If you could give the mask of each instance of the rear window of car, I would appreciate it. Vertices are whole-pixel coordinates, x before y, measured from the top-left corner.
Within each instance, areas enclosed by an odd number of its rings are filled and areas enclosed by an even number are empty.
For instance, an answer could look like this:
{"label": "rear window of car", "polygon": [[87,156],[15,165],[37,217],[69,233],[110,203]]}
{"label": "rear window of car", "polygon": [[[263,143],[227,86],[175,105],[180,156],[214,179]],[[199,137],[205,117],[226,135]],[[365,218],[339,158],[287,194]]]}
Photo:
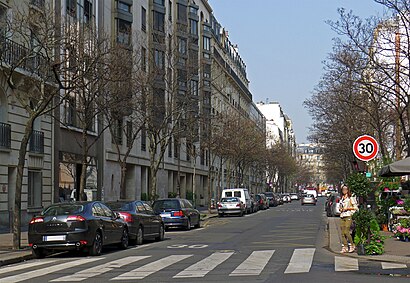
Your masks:
{"label": "rear window of car", "polygon": [[54,206],[49,207],[42,212],[42,215],[47,216],[67,215],[75,214],[79,214],[83,212],[84,210],[84,205],[79,205],[72,204],[68,205],[64,205]]}
{"label": "rear window of car", "polygon": [[110,208],[115,211],[130,211],[134,208],[132,208],[132,204],[130,203],[112,202],[114,203],[106,203],[106,205]]}
{"label": "rear window of car", "polygon": [[273,193],[269,192],[267,192],[264,194],[268,197],[273,197],[274,196]]}
{"label": "rear window of car", "polygon": [[229,202],[227,203],[232,202],[238,202],[238,198],[232,197],[228,198],[223,198],[222,197],[221,202]]}
{"label": "rear window of car", "polygon": [[158,200],[160,201],[155,201],[153,205],[153,209],[156,211],[159,211],[167,209],[180,209],[180,205],[179,200]]}
{"label": "rear window of car", "polygon": [[234,191],[234,197],[239,197],[240,199],[241,195],[241,191]]}
{"label": "rear window of car", "polygon": [[225,192],[225,196],[228,197],[232,197],[232,192]]}

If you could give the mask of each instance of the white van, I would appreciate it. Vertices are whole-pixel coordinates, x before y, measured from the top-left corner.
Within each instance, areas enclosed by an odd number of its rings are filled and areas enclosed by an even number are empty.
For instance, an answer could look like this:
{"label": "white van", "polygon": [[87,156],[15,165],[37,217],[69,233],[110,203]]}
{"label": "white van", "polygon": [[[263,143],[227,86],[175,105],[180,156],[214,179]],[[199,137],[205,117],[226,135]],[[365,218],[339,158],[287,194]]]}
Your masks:
{"label": "white van", "polygon": [[236,188],[232,189],[224,189],[222,192],[221,198],[230,197],[238,197],[245,205],[245,209],[246,213],[251,213],[251,202],[250,195],[248,189],[240,188]]}

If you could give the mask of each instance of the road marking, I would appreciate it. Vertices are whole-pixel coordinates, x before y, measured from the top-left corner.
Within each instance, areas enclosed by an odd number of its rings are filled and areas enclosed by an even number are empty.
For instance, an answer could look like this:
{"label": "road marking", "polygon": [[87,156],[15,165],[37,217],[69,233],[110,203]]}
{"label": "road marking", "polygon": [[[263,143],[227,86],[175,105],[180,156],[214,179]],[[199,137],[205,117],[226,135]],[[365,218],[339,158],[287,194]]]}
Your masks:
{"label": "road marking", "polygon": [[203,277],[208,273],[218,266],[220,264],[227,260],[233,253],[234,252],[226,253],[222,253],[216,252],[218,253],[214,253],[206,258],[190,266],[173,277],[174,278],[199,278]]}
{"label": "road marking", "polygon": [[259,275],[263,270],[269,261],[273,254],[274,254],[275,250],[266,250],[264,251],[255,251],[232,272],[229,276],[244,276]]}
{"label": "road marking", "polygon": [[26,269],[33,267],[39,266],[40,265],[44,265],[50,263],[50,261],[32,261],[34,262],[29,262],[14,266],[15,265],[11,266],[1,267],[0,270],[0,274],[8,273],[9,272],[21,270]]}
{"label": "road marking", "polygon": [[386,262],[382,262],[381,265],[382,265],[382,269],[400,269],[407,268],[407,265],[406,264],[402,264]]}
{"label": "road marking", "polygon": [[335,271],[357,271],[359,270],[358,263],[358,259],[354,258],[347,257],[335,256]]}
{"label": "road marking", "polygon": [[93,277],[112,271],[113,269],[120,268],[125,265],[138,261],[151,257],[149,256],[130,256],[117,260],[113,261],[87,269],[78,272],[74,274],[72,274],[52,280],[52,282],[69,281],[82,281],[87,279]]}
{"label": "road marking", "polygon": [[306,248],[304,249],[295,249],[292,256],[287,268],[284,273],[286,274],[295,273],[304,273],[309,272],[312,264],[314,254],[316,249],[314,248]]}
{"label": "road marking", "polygon": [[104,259],[103,257],[96,258],[94,257],[95,258],[77,259],[73,260],[62,264],[54,265],[50,262],[50,266],[32,271],[19,274],[0,279],[0,282],[18,282],[31,279],[62,270],[66,270],[76,266],[83,265],[92,262]]}
{"label": "road marking", "polygon": [[120,275],[110,280],[135,280],[142,279],[169,266],[192,256],[194,255],[172,255],[167,257],[166,257],[143,266],[128,272]]}

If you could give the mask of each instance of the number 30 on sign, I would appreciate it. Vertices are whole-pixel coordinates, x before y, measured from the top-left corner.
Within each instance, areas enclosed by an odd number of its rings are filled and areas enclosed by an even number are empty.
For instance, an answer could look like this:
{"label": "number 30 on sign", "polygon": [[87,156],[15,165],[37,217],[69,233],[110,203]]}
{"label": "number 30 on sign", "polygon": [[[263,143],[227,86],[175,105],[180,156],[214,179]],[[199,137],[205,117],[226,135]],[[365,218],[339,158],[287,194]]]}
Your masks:
{"label": "number 30 on sign", "polygon": [[369,161],[373,159],[377,156],[379,150],[379,146],[376,140],[371,136],[367,135],[363,135],[363,136],[358,137],[355,141],[353,145],[353,151],[355,155],[359,160],[364,161]]}

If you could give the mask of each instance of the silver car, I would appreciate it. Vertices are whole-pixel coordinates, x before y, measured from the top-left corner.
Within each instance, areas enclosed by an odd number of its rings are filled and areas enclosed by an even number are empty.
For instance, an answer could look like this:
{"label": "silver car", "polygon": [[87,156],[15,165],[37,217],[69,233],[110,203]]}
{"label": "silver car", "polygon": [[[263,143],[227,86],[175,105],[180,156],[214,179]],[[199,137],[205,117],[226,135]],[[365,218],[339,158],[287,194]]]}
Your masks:
{"label": "silver car", "polygon": [[245,206],[238,197],[224,197],[226,198],[221,198],[220,202],[218,204],[218,216],[221,217],[225,215],[230,214],[228,215],[236,214],[240,216],[243,216],[245,212]]}
{"label": "silver car", "polygon": [[316,205],[317,201],[317,200],[313,194],[306,194],[308,195],[303,195],[301,199],[301,205],[309,204]]}

